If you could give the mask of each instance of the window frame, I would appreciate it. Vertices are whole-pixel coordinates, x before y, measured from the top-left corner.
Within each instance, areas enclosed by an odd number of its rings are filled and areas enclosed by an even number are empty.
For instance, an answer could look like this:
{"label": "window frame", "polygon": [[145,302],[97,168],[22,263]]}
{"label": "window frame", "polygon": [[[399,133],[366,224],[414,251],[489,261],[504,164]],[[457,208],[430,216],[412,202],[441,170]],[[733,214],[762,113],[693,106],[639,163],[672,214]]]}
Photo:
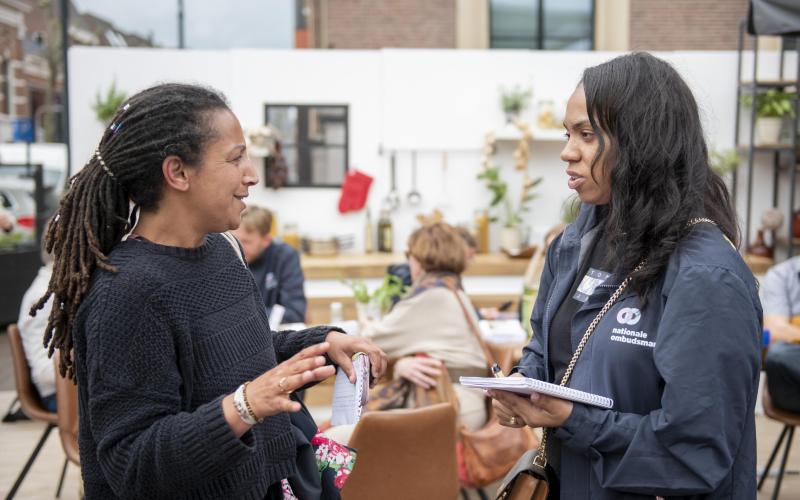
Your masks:
{"label": "window frame", "polygon": [[[283,187],[288,188],[341,188],[348,171],[349,162],[350,126],[349,121],[350,113],[348,104],[278,103],[265,103],[264,108],[264,123],[269,124],[270,109],[284,109],[293,107],[297,109],[297,143],[282,141],[282,146],[284,150],[288,147],[294,148],[297,154],[297,168],[298,180],[295,184],[288,181]],[[341,121],[344,125],[344,139],[343,144],[322,144],[316,143],[308,138],[308,115],[311,108],[341,109],[345,113]],[[342,174],[342,183],[330,184],[312,183],[311,178],[311,149],[321,147],[327,149],[344,149],[344,162]]]}
{"label": "window frame", "polygon": [[[549,1],[553,1],[557,2],[559,0],[538,0],[536,34],[533,38],[535,47],[531,49],[525,48],[514,48],[496,47],[493,45],[494,37],[492,33],[492,0],[489,0],[488,4],[489,10],[488,15],[489,49],[496,50],[563,50],[565,49],[544,49],[545,42],[548,38],[545,34],[546,27],[545,22],[545,3]],[[597,0],[591,0],[590,27],[589,35],[590,41],[590,46],[587,51],[595,51],[595,31]],[[518,39],[527,40],[531,37],[523,36],[508,36],[506,37],[498,37],[510,40]],[[559,36],[549,37],[555,40],[565,40],[567,37]]]}

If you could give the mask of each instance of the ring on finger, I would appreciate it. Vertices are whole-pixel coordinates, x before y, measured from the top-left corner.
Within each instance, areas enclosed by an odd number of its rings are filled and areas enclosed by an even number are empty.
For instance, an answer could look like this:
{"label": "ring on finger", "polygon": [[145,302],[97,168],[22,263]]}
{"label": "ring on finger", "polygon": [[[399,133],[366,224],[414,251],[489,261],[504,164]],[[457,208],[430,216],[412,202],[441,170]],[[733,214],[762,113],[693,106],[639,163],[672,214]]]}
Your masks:
{"label": "ring on finger", "polygon": [[288,382],[287,377],[284,377],[279,380],[278,385],[279,389],[284,393],[287,394],[291,393],[291,392],[288,387]]}

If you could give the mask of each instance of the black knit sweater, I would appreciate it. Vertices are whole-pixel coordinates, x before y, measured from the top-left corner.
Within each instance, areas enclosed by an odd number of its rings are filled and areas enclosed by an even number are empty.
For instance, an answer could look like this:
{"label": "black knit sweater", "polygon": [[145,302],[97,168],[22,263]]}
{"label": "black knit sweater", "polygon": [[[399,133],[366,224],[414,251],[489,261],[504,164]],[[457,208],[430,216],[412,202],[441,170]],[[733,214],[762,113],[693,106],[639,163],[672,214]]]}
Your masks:
{"label": "black knit sweater", "polygon": [[77,314],[74,333],[80,419],[79,443],[86,498],[223,498],[264,499],[271,484],[295,473],[295,444],[288,415],[281,414],[268,418],[237,439],[224,418],[221,399],[245,381],[251,380],[307,346],[323,341],[329,329],[319,328],[296,332],[271,333],[256,283],[231,246],[221,235],[207,235],[201,247],[191,249],[161,246],[139,238],[119,244],[110,255],[110,264],[118,267],[118,273],[95,270],[90,289]]}

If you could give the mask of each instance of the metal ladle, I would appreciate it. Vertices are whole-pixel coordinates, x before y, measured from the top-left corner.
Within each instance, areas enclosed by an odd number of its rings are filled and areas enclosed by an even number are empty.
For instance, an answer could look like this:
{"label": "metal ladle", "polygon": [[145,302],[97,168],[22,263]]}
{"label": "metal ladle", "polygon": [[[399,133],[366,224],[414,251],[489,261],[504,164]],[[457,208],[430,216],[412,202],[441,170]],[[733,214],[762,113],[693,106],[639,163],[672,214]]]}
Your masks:
{"label": "metal ladle", "polygon": [[408,204],[412,206],[416,206],[420,204],[422,200],[421,194],[417,188],[417,158],[416,151],[412,151],[412,186],[410,191],[407,196],[407,200]]}
{"label": "metal ladle", "polygon": [[398,208],[400,204],[400,197],[397,191],[396,186],[396,157],[395,153],[392,153],[390,159],[391,185],[391,189],[384,200],[389,210],[394,210]]}

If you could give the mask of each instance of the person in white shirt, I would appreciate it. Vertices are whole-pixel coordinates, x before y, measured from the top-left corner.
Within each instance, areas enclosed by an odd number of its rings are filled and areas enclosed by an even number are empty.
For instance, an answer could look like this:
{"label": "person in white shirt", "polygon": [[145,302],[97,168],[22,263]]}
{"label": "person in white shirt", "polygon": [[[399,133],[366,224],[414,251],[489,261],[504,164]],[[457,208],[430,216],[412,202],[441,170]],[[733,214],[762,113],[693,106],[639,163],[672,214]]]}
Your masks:
{"label": "person in white shirt", "polygon": [[0,230],[4,233],[8,233],[12,232],[15,226],[15,219],[13,215],[8,211],[0,207]]}
{"label": "person in white shirt", "polygon": [[38,391],[44,407],[50,411],[56,411],[55,381],[55,370],[53,360],[49,358],[47,351],[43,344],[43,337],[52,305],[52,296],[47,302],[42,310],[37,311],[36,316],[30,316],[30,309],[47,291],[48,286],[52,273],[52,256],[43,250],[42,255],[43,266],[39,270],[34,280],[24,295],[22,301],[17,325],[19,329],[25,353],[31,372],[31,378]]}

